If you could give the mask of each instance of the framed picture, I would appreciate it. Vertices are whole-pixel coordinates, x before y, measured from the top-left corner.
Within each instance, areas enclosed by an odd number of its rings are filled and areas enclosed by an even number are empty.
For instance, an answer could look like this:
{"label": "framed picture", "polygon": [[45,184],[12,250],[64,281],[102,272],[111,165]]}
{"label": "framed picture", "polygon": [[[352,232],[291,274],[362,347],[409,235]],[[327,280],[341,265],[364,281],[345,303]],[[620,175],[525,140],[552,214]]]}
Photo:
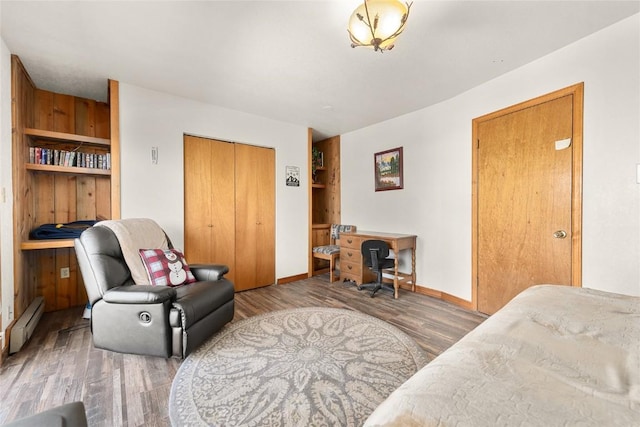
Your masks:
{"label": "framed picture", "polygon": [[375,191],[380,191],[402,189],[403,187],[403,148],[401,147],[400,147],[376,153],[374,155],[375,185]]}
{"label": "framed picture", "polygon": [[286,186],[300,187],[300,168],[296,166],[286,166]]}

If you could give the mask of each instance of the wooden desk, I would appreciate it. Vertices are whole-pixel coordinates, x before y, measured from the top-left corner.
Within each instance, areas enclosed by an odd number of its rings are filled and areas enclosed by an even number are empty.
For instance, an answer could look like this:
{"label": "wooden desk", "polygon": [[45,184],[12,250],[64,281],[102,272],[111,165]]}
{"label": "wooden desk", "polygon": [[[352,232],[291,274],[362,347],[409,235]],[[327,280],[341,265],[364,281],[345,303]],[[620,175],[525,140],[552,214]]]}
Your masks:
{"label": "wooden desk", "polygon": [[[363,241],[374,239],[382,240],[388,243],[395,256],[395,265],[393,270],[389,269],[383,272],[394,275],[394,296],[397,300],[400,281],[406,284],[411,284],[411,288],[415,293],[416,279],[416,235],[411,235],[370,231],[358,231],[354,233],[340,233],[340,279],[344,281],[349,280],[356,282],[357,285],[374,281],[375,277],[368,267],[364,265],[361,253],[361,245]],[[398,267],[400,251],[407,250],[411,250],[411,264],[412,268],[410,274],[399,272]]]}

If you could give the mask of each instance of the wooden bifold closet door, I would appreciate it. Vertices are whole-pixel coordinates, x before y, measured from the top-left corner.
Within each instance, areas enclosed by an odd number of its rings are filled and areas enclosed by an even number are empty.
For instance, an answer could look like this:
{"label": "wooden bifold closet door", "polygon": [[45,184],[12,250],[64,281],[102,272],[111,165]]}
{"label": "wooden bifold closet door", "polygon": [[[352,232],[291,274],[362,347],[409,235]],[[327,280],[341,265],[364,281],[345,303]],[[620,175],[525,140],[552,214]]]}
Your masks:
{"label": "wooden bifold closet door", "polygon": [[230,271],[226,277],[233,282],[236,291],[240,291],[275,284],[275,151],[272,149],[184,135],[185,211],[185,257],[191,263],[219,263],[229,265]]}

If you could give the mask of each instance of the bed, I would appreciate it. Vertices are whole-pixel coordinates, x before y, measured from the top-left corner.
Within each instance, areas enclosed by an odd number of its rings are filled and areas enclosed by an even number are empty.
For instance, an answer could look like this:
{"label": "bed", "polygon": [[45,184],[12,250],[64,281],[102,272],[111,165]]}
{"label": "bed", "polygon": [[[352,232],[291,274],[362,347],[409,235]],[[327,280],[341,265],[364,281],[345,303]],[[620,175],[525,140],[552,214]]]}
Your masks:
{"label": "bed", "polygon": [[640,297],[626,296],[589,289],[547,285],[541,285],[527,289],[457,343],[424,367],[391,394],[369,417],[364,426],[518,426],[593,425],[640,426]]}

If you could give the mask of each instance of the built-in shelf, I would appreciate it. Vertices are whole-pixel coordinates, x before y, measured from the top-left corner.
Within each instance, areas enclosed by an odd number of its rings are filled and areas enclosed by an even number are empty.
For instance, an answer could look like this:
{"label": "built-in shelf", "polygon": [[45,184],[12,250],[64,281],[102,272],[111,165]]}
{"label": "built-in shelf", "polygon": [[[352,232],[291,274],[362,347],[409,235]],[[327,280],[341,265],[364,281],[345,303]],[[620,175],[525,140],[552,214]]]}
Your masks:
{"label": "built-in shelf", "polygon": [[49,249],[68,248],[72,248],[74,245],[74,239],[51,239],[47,240],[26,240],[21,243],[21,250],[34,250]]}
{"label": "built-in shelf", "polygon": [[327,187],[326,186],[325,184],[313,183],[312,186],[312,188],[319,188],[323,189]]}
{"label": "built-in shelf", "polygon": [[45,140],[59,142],[70,142],[88,144],[96,146],[110,147],[111,144],[109,139],[93,137],[82,135],[51,131],[32,128],[26,128],[23,132],[27,135]]}
{"label": "built-in shelf", "polygon": [[71,174],[81,174],[98,175],[111,176],[111,170],[105,169],[92,168],[74,167],[63,166],[49,165],[45,165],[34,163],[26,163],[26,169],[28,170],[44,172],[66,173]]}

